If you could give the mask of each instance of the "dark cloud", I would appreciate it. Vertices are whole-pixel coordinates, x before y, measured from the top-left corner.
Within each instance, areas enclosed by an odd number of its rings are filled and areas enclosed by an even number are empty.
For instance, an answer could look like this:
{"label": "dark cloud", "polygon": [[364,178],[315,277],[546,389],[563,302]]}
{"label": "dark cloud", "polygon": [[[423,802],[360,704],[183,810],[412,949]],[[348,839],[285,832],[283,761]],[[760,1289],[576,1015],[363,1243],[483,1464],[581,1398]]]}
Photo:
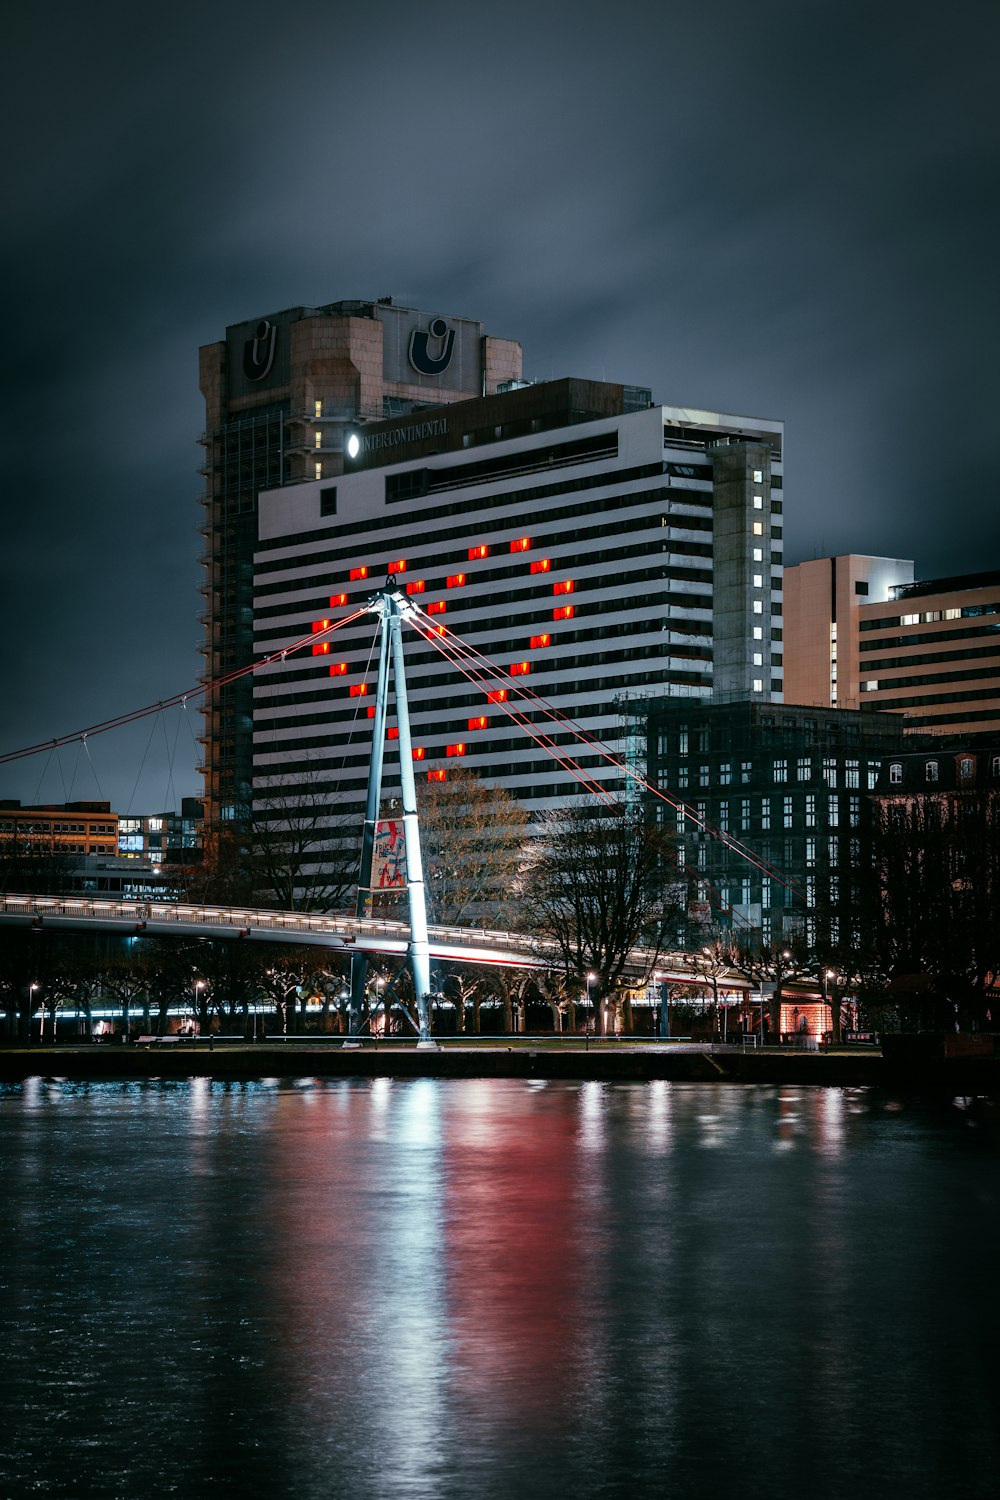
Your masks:
{"label": "dark cloud", "polygon": [[[995,566],[1000,532],[991,478],[998,377],[993,352],[998,135],[994,80],[1000,13],[973,0],[948,7],[783,2],[686,6],[509,3],[483,14],[457,3],[339,9],[295,1],[281,10],[259,4],[173,5],[146,38],[128,5],[20,16],[10,29],[4,269],[8,300],[1,376],[7,502],[0,575],[7,667],[1,744],[42,740],[197,681],[198,345],[219,337],[227,323],[281,307],[393,293],[400,302],[482,318],[492,332],[522,339],[528,375],[582,374],[651,385],[659,401],[784,418],[787,425],[789,559],[848,549],[914,557],[924,576]],[[91,742],[104,794],[152,808],[174,790],[196,791],[189,716],[146,743]],[[6,769],[0,795],[34,795],[42,762]],[[50,763],[42,795],[62,796],[74,773]]]}

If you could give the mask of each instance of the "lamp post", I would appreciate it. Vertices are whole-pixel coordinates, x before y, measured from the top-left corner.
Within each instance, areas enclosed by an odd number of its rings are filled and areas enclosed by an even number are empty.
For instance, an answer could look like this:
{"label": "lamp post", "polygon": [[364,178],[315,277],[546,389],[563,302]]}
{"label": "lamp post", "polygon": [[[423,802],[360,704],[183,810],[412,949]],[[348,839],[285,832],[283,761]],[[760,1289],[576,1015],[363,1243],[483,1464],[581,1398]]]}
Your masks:
{"label": "lamp post", "polygon": [[[28,1041],[30,1046],[31,1031],[35,1002],[34,998],[35,994],[40,988],[39,984],[36,982],[29,985]],[[44,1014],[44,1008],[42,1011],[42,1019],[40,1023],[40,1034],[39,1041],[41,1045],[44,1040],[43,1030]]]}
{"label": "lamp post", "polygon": [[835,1035],[839,1028],[834,1026],[833,1007],[834,1002],[828,997],[829,982],[836,979],[836,973],[833,969],[824,968],[822,972],[822,996],[825,1009],[829,1005],[830,1015],[831,1042],[835,1039]]}
{"label": "lamp post", "polygon": [[591,989],[592,983],[598,978],[595,974],[588,972],[585,977],[586,981],[586,990],[588,1007],[592,1007],[593,1012],[592,1015],[593,1031],[596,1039],[597,1033],[597,1025],[596,1004],[592,1001],[591,994]]}
{"label": "lamp post", "polygon": [[201,1013],[201,992],[205,987],[206,982],[199,979],[194,982],[194,994],[198,1029],[200,1033]]}

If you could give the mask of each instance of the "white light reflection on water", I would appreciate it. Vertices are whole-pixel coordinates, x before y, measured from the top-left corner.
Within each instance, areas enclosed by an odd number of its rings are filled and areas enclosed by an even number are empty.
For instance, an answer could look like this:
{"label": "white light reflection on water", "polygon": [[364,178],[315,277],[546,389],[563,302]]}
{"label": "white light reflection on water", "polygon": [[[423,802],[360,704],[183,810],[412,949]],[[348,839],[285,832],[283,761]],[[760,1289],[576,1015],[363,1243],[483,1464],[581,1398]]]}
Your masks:
{"label": "white light reflection on water", "polygon": [[1000,1228],[997,1129],[976,1099],[931,1106],[854,1091],[679,1085],[403,1081],[271,1082],[266,1086],[197,1082],[0,1089],[0,1158],[7,1198],[0,1229],[6,1383],[0,1394],[0,1459],[10,1492],[83,1500],[119,1496],[266,1496],[268,1500],[531,1500],[571,1494],[577,1500],[655,1493],[797,1500],[805,1490],[866,1500],[892,1486],[912,1500],[992,1496],[996,1466],[994,1249]]}

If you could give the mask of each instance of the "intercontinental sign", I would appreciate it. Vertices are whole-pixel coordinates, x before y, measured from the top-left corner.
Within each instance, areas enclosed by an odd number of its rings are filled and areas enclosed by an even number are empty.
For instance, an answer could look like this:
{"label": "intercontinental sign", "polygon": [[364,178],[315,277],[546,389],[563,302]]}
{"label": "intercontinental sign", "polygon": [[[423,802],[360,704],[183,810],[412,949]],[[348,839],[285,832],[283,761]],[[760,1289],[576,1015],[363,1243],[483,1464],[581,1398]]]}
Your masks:
{"label": "intercontinental sign", "polygon": [[360,434],[360,451],[367,453],[386,450],[425,439],[446,435],[448,431],[448,421],[444,418],[437,418],[378,433]]}

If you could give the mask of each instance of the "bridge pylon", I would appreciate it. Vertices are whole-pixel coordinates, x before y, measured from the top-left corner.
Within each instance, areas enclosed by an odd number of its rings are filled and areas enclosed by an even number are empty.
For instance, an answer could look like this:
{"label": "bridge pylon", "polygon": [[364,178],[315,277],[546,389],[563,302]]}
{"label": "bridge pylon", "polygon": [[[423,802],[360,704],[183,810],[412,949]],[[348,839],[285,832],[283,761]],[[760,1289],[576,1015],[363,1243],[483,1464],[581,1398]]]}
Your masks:
{"label": "bridge pylon", "polygon": [[[381,631],[378,674],[356,910],[358,919],[370,915],[374,850],[381,798],[390,671],[393,679],[399,751],[406,880],[410,928],[407,956],[414,983],[418,1020],[418,1047],[435,1048],[430,1028],[430,964],[426,904],[421,855],[402,635],[402,620],[415,609],[411,602],[395,588],[395,578],[389,575],[385,587],[372,597],[367,607],[379,617]],[[358,1046],[360,1021],[368,963],[367,956],[360,952],[352,954],[349,1034],[344,1046]]]}

